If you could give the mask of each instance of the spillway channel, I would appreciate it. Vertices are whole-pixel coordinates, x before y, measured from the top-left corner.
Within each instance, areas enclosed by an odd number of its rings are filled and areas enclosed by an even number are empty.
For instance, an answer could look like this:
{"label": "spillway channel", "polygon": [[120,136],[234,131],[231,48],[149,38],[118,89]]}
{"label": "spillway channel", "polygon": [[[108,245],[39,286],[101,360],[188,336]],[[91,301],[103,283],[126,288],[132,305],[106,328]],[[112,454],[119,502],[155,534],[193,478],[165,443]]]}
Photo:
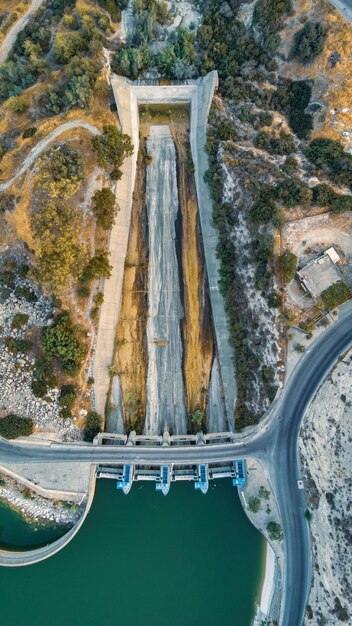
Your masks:
{"label": "spillway channel", "polygon": [[187,433],[185,394],[182,369],[182,356],[181,321],[183,314],[180,292],[180,275],[176,247],[176,233],[175,226],[179,209],[176,163],[176,151],[169,127],[164,125],[151,126],[147,144],[147,151],[152,161],[147,170],[146,201],[148,228],[149,265],[148,278],[148,310],[147,333],[148,367],[146,393],[147,398],[145,432],[150,434],[168,429],[177,434]]}

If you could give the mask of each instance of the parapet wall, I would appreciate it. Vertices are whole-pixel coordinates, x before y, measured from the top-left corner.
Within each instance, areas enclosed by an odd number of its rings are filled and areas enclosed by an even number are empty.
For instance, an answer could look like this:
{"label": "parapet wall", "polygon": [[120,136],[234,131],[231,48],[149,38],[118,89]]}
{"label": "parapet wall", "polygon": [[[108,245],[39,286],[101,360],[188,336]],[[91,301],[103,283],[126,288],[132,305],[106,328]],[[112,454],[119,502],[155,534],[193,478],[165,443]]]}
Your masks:
{"label": "parapet wall", "polygon": [[218,286],[219,264],[216,254],[218,235],[212,220],[212,200],[208,186],[204,180],[204,175],[208,168],[208,162],[205,150],[207,119],[214,92],[218,84],[218,73],[214,71],[197,80],[179,85],[137,85],[123,77],[115,76],[111,81],[122,130],[131,136],[134,147],[134,154],[124,162],[122,169],[122,178],[117,184],[116,195],[120,210],[110,238],[111,263],[113,267],[111,278],[104,283],[104,302],[101,309],[94,368],[96,408],[102,414],[104,410],[109,386],[109,368],[112,362],[116,329],[121,303],[124,268],[130,227],[133,193],[139,144],[139,121],[138,104],[159,103],[190,103],[190,139],[192,156],[195,168],[195,177],[200,217],[214,326],[222,380],[227,419],[230,429],[234,430],[234,419],[233,414],[236,395],[236,384],[224,302]]}

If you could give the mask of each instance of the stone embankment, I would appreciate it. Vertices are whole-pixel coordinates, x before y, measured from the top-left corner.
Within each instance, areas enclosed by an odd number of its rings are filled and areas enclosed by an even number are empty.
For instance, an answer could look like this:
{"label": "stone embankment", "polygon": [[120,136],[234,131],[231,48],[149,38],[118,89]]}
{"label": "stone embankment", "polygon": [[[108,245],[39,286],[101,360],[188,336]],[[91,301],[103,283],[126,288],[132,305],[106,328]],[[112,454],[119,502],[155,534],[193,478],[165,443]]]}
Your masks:
{"label": "stone embankment", "polygon": [[352,353],[350,352],[335,368],[325,383],[321,387],[304,420],[300,438],[300,450],[308,505],[311,517],[311,526],[313,553],[313,580],[306,613],[305,626],[313,626],[328,624],[332,626],[340,626],[352,623],[352,594],[350,580],[352,561],[351,545],[352,541],[351,495],[352,481],[351,435],[352,413]]}
{"label": "stone embankment", "polygon": [[0,483],[0,501],[5,502],[7,505],[21,513],[24,518],[29,522],[39,524],[49,524],[53,523],[65,526],[69,526],[75,524],[79,519],[83,512],[83,507],[74,502],[64,502],[56,500],[47,499],[36,494],[25,487],[20,487],[15,481],[1,474]]}
{"label": "stone embankment", "polygon": [[[81,431],[71,421],[60,418],[59,414],[61,407],[58,401],[59,389],[49,389],[45,399],[36,397],[33,393],[31,388],[35,359],[33,353],[21,353],[15,354],[5,345],[5,340],[10,336],[16,339],[23,339],[37,333],[38,329],[50,323],[50,318],[55,312],[50,299],[42,294],[29,280],[15,277],[14,290],[4,287],[0,288],[0,405],[2,413],[13,413],[23,417],[32,417],[35,428],[42,431],[54,432],[63,440],[75,440],[81,438]],[[28,321],[19,329],[13,329],[12,324],[14,316],[19,313],[28,315]],[[36,302],[29,302],[23,297],[16,297],[15,289],[27,289],[38,298]]]}

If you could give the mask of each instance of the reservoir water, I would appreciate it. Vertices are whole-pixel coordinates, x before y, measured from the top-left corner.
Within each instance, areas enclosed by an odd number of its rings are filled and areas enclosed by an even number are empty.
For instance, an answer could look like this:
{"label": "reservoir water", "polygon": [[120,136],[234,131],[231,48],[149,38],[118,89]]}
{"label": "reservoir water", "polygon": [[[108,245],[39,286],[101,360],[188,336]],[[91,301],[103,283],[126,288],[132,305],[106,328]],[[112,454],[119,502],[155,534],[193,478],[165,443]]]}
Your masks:
{"label": "reservoir water", "polygon": [[[211,485],[206,497],[194,492],[193,484],[174,483],[167,498],[156,493],[154,483],[135,483],[128,497],[116,491],[114,481],[98,481],[93,506],[84,525],[72,542],[58,554],[39,564],[22,568],[0,568],[1,608],[1,626],[250,626],[260,589],[263,568],[264,539],[247,520],[230,480],[220,480]],[[10,520],[0,507],[1,539],[7,540],[4,527]],[[19,524],[12,529],[11,543],[22,538]],[[35,541],[27,537],[27,542],[47,541],[37,529]]]}

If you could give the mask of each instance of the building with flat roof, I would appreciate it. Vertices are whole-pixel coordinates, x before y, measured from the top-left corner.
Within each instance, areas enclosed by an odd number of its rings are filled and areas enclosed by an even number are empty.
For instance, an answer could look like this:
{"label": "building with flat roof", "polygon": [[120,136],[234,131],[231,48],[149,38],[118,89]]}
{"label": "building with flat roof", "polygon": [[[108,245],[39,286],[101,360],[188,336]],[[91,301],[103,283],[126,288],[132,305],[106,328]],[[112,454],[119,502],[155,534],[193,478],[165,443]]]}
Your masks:
{"label": "building with flat roof", "polygon": [[333,247],[329,247],[321,256],[309,263],[307,265],[297,272],[297,276],[304,290],[310,293],[313,297],[317,297],[332,285],[337,282],[344,279],[336,264],[340,261],[340,258],[336,251]]}

